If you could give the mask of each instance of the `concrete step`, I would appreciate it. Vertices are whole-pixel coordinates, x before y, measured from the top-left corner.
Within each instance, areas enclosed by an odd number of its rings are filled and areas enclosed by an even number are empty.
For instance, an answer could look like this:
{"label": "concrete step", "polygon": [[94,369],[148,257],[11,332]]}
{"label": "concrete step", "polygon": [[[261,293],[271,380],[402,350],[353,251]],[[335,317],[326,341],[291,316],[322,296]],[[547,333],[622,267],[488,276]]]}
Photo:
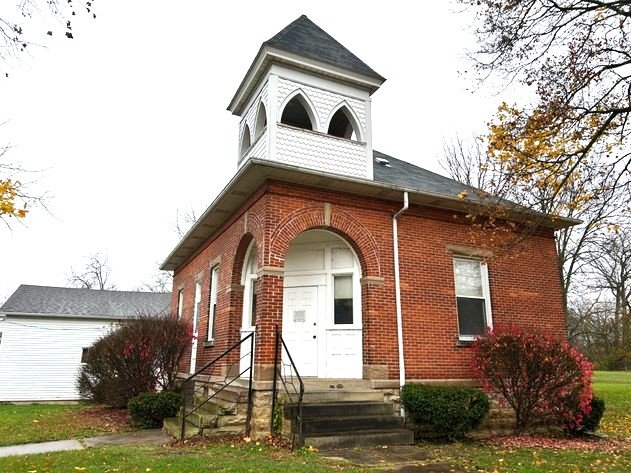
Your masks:
{"label": "concrete step", "polygon": [[216,425],[219,428],[233,426],[240,426],[244,427],[246,420],[246,415],[224,415],[220,416],[219,415]]}
{"label": "concrete step", "polygon": [[245,431],[245,425],[232,425],[228,426],[225,426],[208,429],[204,429],[203,434],[204,437],[208,437],[221,434],[228,433],[240,433]]}
{"label": "concrete step", "polygon": [[344,431],[348,432],[369,431],[374,431],[397,430],[403,428],[403,417],[392,415],[374,415],[372,416],[334,417],[326,417],[303,419],[302,426],[302,435],[326,434]]}
{"label": "concrete step", "polygon": [[412,431],[404,429],[395,429],[397,430],[379,431],[349,432],[340,432],[328,435],[304,435],[298,437],[299,445],[310,446],[320,449],[350,448],[366,446],[377,446],[412,445],[414,442],[414,435]]}
{"label": "concrete step", "polygon": [[358,389],[363,390],[367,390],[372,389],[372,381],[370,380],[335,378],[320,379],[318,378],[303,378],[303,381],[306,391],[343,390],[349,390],[347,389],[356,390]]}
{"label": "concrete step", "polygon": [[[172,417],[164,419],[163,424],[163,429],[172,436],[177,439],[181,439],[181,431],[182,425],[180,417]],[[200,434],[200,429],[197,427],[187,423],[185,429],[185,433],[184,438],[187,439]]]}
{"label": "concrete step", "polygon": [[382,392],[374,390],[324,390],[320,391],[306,391],[303,396],[303,403],[308,404],[342,402],[383,402],[384,400]]}
{"label": "concrete step", "polygon": [[[304,419],[315,417],[333,417],[346,416],[392,415],[394,411],[392,403],[376,402],[346,402],[340,403],[334,402],[332,403],[302,404],[302,415]],[[293,412],[291,405],[284,407],[286,416]]]}

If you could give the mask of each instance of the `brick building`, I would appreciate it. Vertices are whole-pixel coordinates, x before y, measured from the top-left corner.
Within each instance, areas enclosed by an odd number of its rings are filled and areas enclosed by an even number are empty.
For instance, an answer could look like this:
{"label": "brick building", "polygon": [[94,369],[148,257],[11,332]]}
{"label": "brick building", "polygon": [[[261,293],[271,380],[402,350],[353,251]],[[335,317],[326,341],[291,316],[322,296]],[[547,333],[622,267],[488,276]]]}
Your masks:
{"label": "brick building", "polygon": [[[197,336],[181,370],[192,373],[248,334],[255,332],[254,367],[255,390],[262,400],[271,383],[276,331],[278,327],[301,376],[306,379],[361,380],[372,388],[396,390],[405,380],[462,381],[469,379],[470,342],[488,326],[511,322],[564,335],[566,330],[553,230],[574,223],[563,219],[545,222],[520,253],[509,260],[483,260],[484,250],[470,246],[470,230],[465,218],[467,201],[458,195],[469,187],[372,149],[371,96],[386,80],[303,15],[262,45],[228,107],[240,119],[238,169],[231,181],[167,258],[161,268],[174,271],[173,305],[182,317],[192,319]],[[255,430],[264,431],[269,419],[269,405],[264,402],[255,407]],[[241,366],[250,360],[242,348]]]}

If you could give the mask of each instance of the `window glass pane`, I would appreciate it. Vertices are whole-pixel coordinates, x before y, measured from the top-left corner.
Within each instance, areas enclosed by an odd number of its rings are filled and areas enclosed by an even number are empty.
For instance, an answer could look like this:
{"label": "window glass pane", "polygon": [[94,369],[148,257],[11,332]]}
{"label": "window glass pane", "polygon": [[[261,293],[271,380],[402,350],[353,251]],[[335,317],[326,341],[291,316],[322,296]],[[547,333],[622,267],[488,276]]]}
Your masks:
{"label": "window glass pane", "polygon": [[208,313],[209,315],[207,340],[214,340],[215,330],[215,321],[217,301],[218,277],[218,266],[216,266],[211,269],[211,275],[209,297],[209,308]]}
{"label": "window glass pane", "polygon": [[177,313],[178,319],[181,319],[183,311],[183,299],[184,293],[183,295],[183,290],[179,290],[178,295],[178,302]]}
{"label": "window glass pane", "polygon": [[353,305],[352,282],[352,276],[339,276],[334,278],[334,324],[353,324]]}
{"label": "window glass pane", "polygon": [[475,299],[459,297],[457,299],[458,310],[459,332],[460,336],[467,336],[482,335],[486,326],[485,307],[485,303],[484,299]]}
{"label": "window glass pane", "polygon": [[89,351],[89,348],[82,348],[81,363],[86,363]]}
{"label": "window glass pane", "polygon": [[257,287],[258,285],[256,280],[255,280],[253,281],[252,282],[252,295],[251,304],[250,321],[250,325],[254,327],[256,320],[256,316],[257,294]]}
{"label": "window glass pane", "polygon": [[479,261],[462,259],[454,259],[455,281],[457,296],[474,297],[483,297],[480,262]]}

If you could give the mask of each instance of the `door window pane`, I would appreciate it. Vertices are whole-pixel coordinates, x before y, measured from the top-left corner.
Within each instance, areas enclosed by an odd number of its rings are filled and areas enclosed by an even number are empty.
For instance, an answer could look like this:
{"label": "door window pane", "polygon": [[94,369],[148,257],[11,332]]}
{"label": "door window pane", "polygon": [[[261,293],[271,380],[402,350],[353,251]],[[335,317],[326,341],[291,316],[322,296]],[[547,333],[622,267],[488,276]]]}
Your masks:
{"label": "door window pane", "polygon": [[334,276],[334,324],[353,324],[353,304],[352,281],[352,276]]}

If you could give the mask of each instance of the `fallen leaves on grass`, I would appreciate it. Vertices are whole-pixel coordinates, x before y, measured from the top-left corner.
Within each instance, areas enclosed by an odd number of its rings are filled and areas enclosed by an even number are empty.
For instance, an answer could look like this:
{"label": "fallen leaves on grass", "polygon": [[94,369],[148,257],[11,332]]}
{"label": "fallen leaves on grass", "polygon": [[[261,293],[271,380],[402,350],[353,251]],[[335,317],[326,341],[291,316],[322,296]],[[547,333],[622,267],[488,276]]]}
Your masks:
{"label": "fallen leaves on grass", "polygon": [[503,448],[511,449],[526,448],[542,448],[560,450],[572,450],[613,452],[629,447],[628,444],[622,441],[595,437],[574,438],[564,437],[548,437],[529,435],[521,435],[519,436],[500,436],[488,438],[481,441],[482,444]]}
{"label": "fallen leaves on grass", "polygon": [[102,406],[98,406],[74,411],[68,417],[67,422],[83,428],[105,433],[110,432],[120,432],[132,430],[134,429],[126,409],[120,409]]}

